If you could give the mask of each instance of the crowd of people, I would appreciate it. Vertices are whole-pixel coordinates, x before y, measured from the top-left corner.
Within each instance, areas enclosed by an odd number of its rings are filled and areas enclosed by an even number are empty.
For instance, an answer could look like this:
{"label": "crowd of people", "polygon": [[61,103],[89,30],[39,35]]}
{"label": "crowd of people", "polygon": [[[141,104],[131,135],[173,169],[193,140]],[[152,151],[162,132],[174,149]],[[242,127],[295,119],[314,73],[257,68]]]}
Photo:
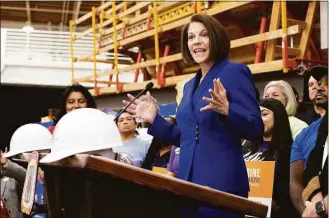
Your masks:
{"label": "crowd of people", "polygon": [[[185,61],[192,64],[197,64],[200,68],[192,79],[185,84],[183,97],[178,107],[176,117],[161,117],[156,100],[149,92],[137,99],[115,120],[123,145],[113,148],[113,152],[125,154],[130,157],[134,166],[150,170],[156,167],[167,168],[167,175],[229,193],[247,198],[250,190],[245,161],[275,161],[275,170],[271,213],[271,217],[322,217],[328,215],[328,181],[327,168],[328,162],[327,151],[328,119],[327,115],[328,93],[328,68],[324,66],[312,67],[307,75],[309,98],[313,105],[312,109],[296,115],[298,103],[293,87],[284,80],[271,81],[265,86],[262,97],[259,101],[258,91],[255,87],[251,72],[246,65],[229,61],[230,40],[224,27],[212,16],[201,14],[192,16],[189,23],[183,27],[181,41],[181,52]],[[7,159],[1,154],[1,217],[22,217],[19,211],[19,193],[26,170]],[[50,133],[56,131],[56,125],[67,113],[80,108],[97,108],[95,100],[84,86],[75,84],[66,89],[61,100],[58,114],[54,118],[54,125],[49,128]],[[182,217],[191,218],[226,217],[224,218],[242,217],[246,215],[235,212],[185,204],[182,209]],[[150,140],[144,140],[146,132],[139,134],[139,121],[148,124],[147,133]],[[6,179],[6,189],[11,187],[16,194],[3,191],[3,183]],[[8,194],[16,196],[9,201]],[[128,94],[128,99],[133,100],[133,96]],[[123,100],[124,105],[128,105],[129,101]],[[39,170],[40,178],[43,172]]]}

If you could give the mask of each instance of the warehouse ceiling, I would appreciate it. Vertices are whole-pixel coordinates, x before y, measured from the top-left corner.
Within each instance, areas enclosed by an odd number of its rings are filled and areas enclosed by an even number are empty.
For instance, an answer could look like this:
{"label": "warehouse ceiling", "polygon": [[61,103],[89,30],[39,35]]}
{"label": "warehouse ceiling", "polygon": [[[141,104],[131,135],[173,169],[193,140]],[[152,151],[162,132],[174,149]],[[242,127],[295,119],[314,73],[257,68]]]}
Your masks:
{"label": "warehouse ceiling", "polygon": [[[51,30],[61,30],[63,31],[68,29],[69,21],[70,20],[78,18],[91,11],[93,7],[97,7],[101,5],[101,1],[1,1],[1,27],[8,28],[19,28],[19,25],[23,26],[26,22],[30,22],[36,29]],[[84,26],[85,28],[90,26],[91,21],[87,21],[79,25],[83,28]]]}

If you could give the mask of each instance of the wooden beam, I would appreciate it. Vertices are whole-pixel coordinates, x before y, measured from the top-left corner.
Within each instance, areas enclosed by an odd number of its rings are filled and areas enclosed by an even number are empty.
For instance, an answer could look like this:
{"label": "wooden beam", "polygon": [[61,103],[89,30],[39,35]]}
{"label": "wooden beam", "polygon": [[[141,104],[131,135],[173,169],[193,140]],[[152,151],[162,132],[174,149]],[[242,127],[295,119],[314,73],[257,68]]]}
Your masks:
{"label": "wooden beam", "polygon": [[302,21],[288,18],[287,20],[287,24],[288,26],[299,25],[299,26],[301,29],[305,29],[306,25],[305,21]]}
{"label": "wooden beam", "polygon": [[[80,39],[85,36],[93,32],[92,28],[90,28],[81,33],[76,33],[74,40],[76,40]],[[108,24],[112,23],[112,20],[107,20],[103,22],[103,25],[97,24],[96,26],[96,30],[97,30],[108,25]],[[106,3],[97,9],[97,13],[98,12],[108,7],[112,5],[112,2],[108,2]],[[115,6],[116,10],[123,8],[124,4],[124,2],[123,2]],[[112,13],[112,8],[110,8],[110,9],[105,12],[107,13]],[[103,7],[106,5],[107,7]],[[86,13],[85,17],[87,15]],[[83,17],[79,18],[80,19]],[[90,16],[91,18],[91,15]]]}
{"label": "wooden beam", "polygon": [[[141,2],[143,3],[139,3],[125,11],[119,14],[118,15],[118,19],[121,19],[128,16],[129,14],[139,10],[143,7],[145,7],[148,5],[152,3],[153,2]],[[81,34],[77,35],[75,38],[75,40],[82,38],[82,37],[87,35],[92,32],[92,28],[89,28]],[[113,20],[112,19],[108,19],[102,23],[104,24],[102,25],[98,24],[96,25],[96,29],[98,29],[106,26],[112,23]],[[113,27],[112,27],[108,30],[104,31],[104,35],[106,35],[110,32],[113,32]],[[116,10],[117,10],[123,7],[124,3],[125,2],[123,2],[116,6]],[[123,23],[120,23],[117,27],[116,29],[117,31],[123,28]],[[105,12],[107,13],[108,15],[112,13],[112,9],[109,10]],[[128,19],[128,24],[130,24],[133,22]],[[145,20],[147,17],[147,13],[145,13]],[[141,20],[143,19],[138,18]]]}
{"label": "wooden beam", "polygon": [[[148,12],[146,12],[142,14],[138,16],[137,16],[134,18],[128,19],[128,23],[129,25],[134,24],[140,22],[138,21],[146,20],[148,16]],[[159,13],[169,8],[178,5],[176,4],[180,4],[183,2],[167,2],[165,3],[160,5],[157,9],[158,13]],[[110,28],[104,31],[105,36],[106,35],[112,33],[113,33],[113,27]],[[123,23],[119,23],[121,24],[117,25],[117,30],[119,30],[123,28]]]}
{"label": "wooden beam", "polygon": [[[228,2],[226,3],[221,5],[221,7],[217,7],[207,10],[207,14],[209,15],[213,15],[242,6],[252,2]],[[182,26],[190,21],[191,16],[187,17],[170,23],[162,26],[159,29],[159,33],[168,31]],[[154,35],[154,30],[150,30],[152,31],[147,31],[137,35],[130,37],[126,39],[122,40],[119,41],[120,46],[122,46],[126,45],[135,41],[139,41],[140,40]],[[99,54],[105,51],[108,51],[114,49],[113,44],[110,44],[106,46],[99,50]]]}
{"label": "wooden beam", "polygon": [[282,64],[282,60],[276,60],[274,61],[266,62],[255,64],[248,65],[249,69],[251,70],[252,74],[258,74],[270,72],[282,70],[283,65]]}
{"label": "wooden beam", "polygon": [[195,66],[191,67],[182,69],[182,73],[184,74],[193,73],[200,69],[200,67],[198,66]]}
{"label": "wooden beam", "polygon": [[252,63],[255,61],[255,54],[250,54],[252,55],[245,55],[238,57],[232,57],[229,59],[233,62],[235,62],[247,64]]}
{"label": "wooden beam", "polygon": [[252,3],[252,2],[256,0],[250,0],[252,1],[247,1],[239,2],[241,1],[229,2],[222,2],[222,4],[218,5],[219,6],[207,10],[206,13],[209,15],[213,15],[236,8]]}
{"label": "wooden beam", "polygon": [[[240,39],[232,40],[231,43],[231,50],[232,48],[241,47],[246,45],[253,44],[259,42],[268,40],[275,39],[282,37],[282,29],[281,29],[273,31],[262,33],[256,35],[245,37]],[[286,28],[288,29],[288,35],[293,35],[297,34],[301,32],[301,30],[298,25],[297,25]]]}
{"label": "wooden beam", "polygon": [[[282,60],[275,60],[277,61],[265,62],[256,64],[252,64],[248,65],[249,68],[253,74],[258,74],[282,70]],[[195,76],[195,72],[190,74],[185,74],[185,75],[169,77],[165,78],[166,82],[165,83],[165,87],[175,86],[178,83],[185,80],[193,78]],[[129,92],[136,91],[144,89],[147,83],[152,82],[156,84],[156,80],[154,78],[153,80],[145,81],[140,83],[136,83],[124,84],[123,87],[123,92]],[[112,94],[116,94],[117,92],[116,87],[108,87],[104,88],[100,88],[99,91],[99,95]],[[94,90],[92,89],[88,91],[93,95],[95,95]]]}
{"label": "wooden beam", "polygon": [[[273,31],[278,29],[280,24],[281,5],[281,2],[279,1],[275,1],[273,2],[271,18],[270,22],[269,31]],[[274,60],[275,51],[276,45],[276,39],[272,40],[267,42],[265,61],[267,61],[266,62]]]}
{"label": "wooden beam", "polygon": [[[88,19],[92,17],[92,13],[91,11],[81,17],[75,20],[74,21],[74,25],[77,25]],[[112,2],[106,2],[106,3],[98,7],[96,11],[97,11],[97,12],[105,9],[111,6],[112,4]]]}
{"label": "wooden beam", "polygon": [[[295,57],[299,55],[300,53],[300,49],[298,48],[289,48],[288,46],[288,56],[295,56]],[[276,46],[276,54],[279,54],[279,56],[277,55],[275,55],[276,57],[282,56],[282,46]]]}
{"label": "wooden beam", "polygon": [[[118,68],[118,72],[125,72],[133,70],[139,68],[144,68],[157,65],[156,64],[156,60],[152,59],[154,60],[150,60],[139,63],[133,64],[127,67],[122,68]],[[172,62],[177,61],[182,59],[181,53],[177,53],[179,54],[176,54],[160,58],[160,64]],[[116,73],[115,70],[111,70],[110,72],[104,73],[100,73],[99,72],[98,77],[104,76],[108,76],[112,74],[114,75]],[[88,77],[77,78],[76,81],[79,82],[83,82],[88,79],[92,77],[90,76],[86,76]]]}
{"label": "wooden beam", "polygon": [[316,1],[312,2],[310,2],[309,5],[305,20],[306,26],[303,32],[301,37],[300,44],[299,49],[300,47],[300,55],[297,57],[303,59],[306,53],[306,51],[308,43],[314,22],[315,14],[316,9],[318,5],[318,2]]}
{"label": "wooden beam", "polygon": [[[99,80],[97,78],[97,83],[102,84],[116,84],[116,82],[115,81],[111,81]],[[95,80],[91,79],[84,82],[94,83],[94,81]],[[120,84],[130,84],[132,83],[124,82],[120,82]]]}
{"label": "wooden beam", "polygon": [[[75,60],[75,62],[92,62],[94,61],[93,58],[84,58],[76,57]],[[96,59],[96,62],[111,64],[115,63],[114,62],[114,59],[106,60],[100,59]],[[123,64],[127,65],[132,63],[132,61],[126,60],[120,60],[119,58],[119,64]]]}
{"label": "wooden beam", "polygon": [[[231,43],[231,48],[241,47],[243,46],[252,44],[258,42],[282,37],[282,30],[280,29],[275,31],[264,33],[258,34],[253,36],[245,37],[241,39],[232,40]],[[156,60],[152,59],[154,60],[150,60],[143,62],[134,64],[127,67],[121,68],[118,69],[118,72],[125,72],[130,71],[134,69],[148,67],[157,65],[156,64]],[[177,53],[179,54],[176,54],[160,58],[160,64],[177,61],[182,59],[182,57],[181,53]],[[288,35],[292,35],[300,33],[300,29],[298,25],[296,25],[288,28]],[[111,70],[109,73],[101,73],[97,76],[107,76],[113,74],[115,74],[115,70]],[[84,82],[85,80],[90,78],[90,76],[86,77],[78,78],[75,80],[78,82]]]}
{"label": "wooden beam", "polygon": [[[223,12],[230,9],[235,8],[249,3],[251,2],[234,2],[232,3],[226,3],[222,5],[222,7],[215,8],[207,10],[207,14],[212,15]],[[130,37],[126,39],[122,40],[119,41],[119,45],[122,46],[126,45],[135,41],[138,41],[154,35],[154,30],[150,30],[152,31],[147,31],[137,35]],[[158,32],[165,32],[182,26],[190,20],[191,16],[186,17],[175,22],[170,23],[160,27]],[[113,44],[111,44],[104,47],[99,50],[99,53],[112,50],[114,48]],[[226,5],[228,6],[223,6]]]}

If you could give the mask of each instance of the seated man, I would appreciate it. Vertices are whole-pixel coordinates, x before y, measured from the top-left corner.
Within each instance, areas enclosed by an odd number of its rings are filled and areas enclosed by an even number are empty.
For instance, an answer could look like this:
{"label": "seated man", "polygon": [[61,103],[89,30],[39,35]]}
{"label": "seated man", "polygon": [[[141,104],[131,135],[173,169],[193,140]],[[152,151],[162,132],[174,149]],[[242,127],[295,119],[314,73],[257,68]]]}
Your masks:
{"label": "seated man", "polygon": [[[291,149],[290,170],[290,192],[292,200],[296,209],[299,211],[301,216],[304,211],[305,205],[302,199],[302,193],[304,188],[303,183],[303,172],[306,167],[306,162],[308,159],[310,153],[313,149],[315,147],[317,135],[318,130],[323,118],[321,118],[314,122],[308,127],[302,130],[302,131],[296,138],[293,144]],[[323,85],[319,86],[316,93],[315,102],[317,107],[321,107],[325,109],[320,115],[323,117],[327,108],[328,99],[328,84],[323,82]],[[313,67],[310,72],[313,77],[318,79],[328,74],[328,67],[319,66],[317,67]]]}
{"label": "seated man", "polygon": [[310,154],[304,173],[304,186],[305,188],[302,195],[306,207],[301,217],[327,217],[328,213],[328,151],[327,153],[328,145],[328,115],[326,114],[318,130],[316,145]]}
{"label": "seated man", "polygon": [[[317,133],[317,138],[316,143],[314,148],[311,152],[307,161],[306,166],[303,177],[304,181],[304,189],[302,197],[306,207],[301,217],[327,217],[328,213],[328,113],[326,113],[320,125],[319,129]],[[317,94],[317,101],[321,103],[323,108],[327,111],[327,95],[323,95],[323,93],[321,93],[327,91],[328,87],[328,77],[327,72],[329,71],[324,71],[325,74],[315,74],[314,77],[318,82],[319,90],[323,92]]]}

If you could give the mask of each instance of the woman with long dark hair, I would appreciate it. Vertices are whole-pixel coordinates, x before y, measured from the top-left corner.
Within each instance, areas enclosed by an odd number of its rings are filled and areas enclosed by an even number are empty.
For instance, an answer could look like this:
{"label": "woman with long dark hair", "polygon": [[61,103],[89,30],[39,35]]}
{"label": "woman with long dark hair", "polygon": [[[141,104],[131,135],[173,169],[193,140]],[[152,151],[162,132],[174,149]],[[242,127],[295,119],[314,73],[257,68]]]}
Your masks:
{"label": "woman with long dark hair", "polygon": [[95,100],[86,87],[77,83],[67,87],[63,93],[62,97],[60,101],[60,107],[58,112],[54,118],[54,125],[52,125],[49,129],[52,133],[56,125],[63,116],[67,113],[76,109],[83,108],[96,108],[97,106]]}
{"label": "woman with long dark hair", "polygon": [[289,166],[291,146],[293,142],[288,116],[284,106],[280,101],[272,98],[267,98],[260,101],[260,106],[262,118],[264,125],[264,132],[263,137],[258,140],[251,142],[247,142],[243,147],[244,159],[250,161],[275,161],[275,174],[273,196],[271,217],[296,217],[297,214],[292,204],[289,193]]}

